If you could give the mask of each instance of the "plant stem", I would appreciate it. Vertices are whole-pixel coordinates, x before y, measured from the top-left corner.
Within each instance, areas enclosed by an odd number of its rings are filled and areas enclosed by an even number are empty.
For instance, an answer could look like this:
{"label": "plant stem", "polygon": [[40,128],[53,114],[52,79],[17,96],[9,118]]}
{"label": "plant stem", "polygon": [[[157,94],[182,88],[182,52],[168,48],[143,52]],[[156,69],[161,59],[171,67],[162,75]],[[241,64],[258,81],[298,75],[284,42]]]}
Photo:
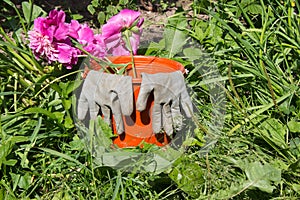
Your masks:
{"label": "plant stem", "polygon": [[[263,54],[264,53],[262,49],[260,49],[259,52],[259,64],[261,68],[262,69],[264,74],[267,81],[267,85],[270,91],[271,95],[275,108],[279,110],[276,100],[275,94],[272,85],[271,80],[265,65],[264,66],[264,61],[262,60]],[[268,12],[266,14],[262,30],[260,38],[260,45],[262,46],[264,42],[265,30],[266,32],[268,21],[269,21],[270,9],[268,9]]]}
{"label": "plant stem", "polygon": [[133,71],[134,78],[137,78],[136,68],[135,67],[134,56],[132,48],[131,41],[130,43],[129,31],[126,30],[124,33],[125,33],[125,35],[127,46],[130,52],[131,60],[132,67]]}
{"label": "plant stem", "polygon": [[44,90],[49,86],[55,82],[65,77],[69,76],[73,74],[75,74],[82,71],[83,70],[78,70],[67,74],[65,74],[57,78],[56,78],[50,82],[38,91],[33,98],[35,98]]}

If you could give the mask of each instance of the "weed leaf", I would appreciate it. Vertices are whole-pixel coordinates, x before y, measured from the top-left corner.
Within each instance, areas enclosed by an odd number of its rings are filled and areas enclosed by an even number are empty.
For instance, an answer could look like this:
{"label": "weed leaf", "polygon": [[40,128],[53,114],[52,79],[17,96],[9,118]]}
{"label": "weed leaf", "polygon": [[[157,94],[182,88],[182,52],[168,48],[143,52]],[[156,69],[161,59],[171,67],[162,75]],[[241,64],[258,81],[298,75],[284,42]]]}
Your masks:
{"label": "weed leaf", "polygon": [[281,179],[281,170],[278,169],[267,163],[263,165],[259,162],[252,162],[254,163],[249,163],[245,170],[246,175],[248,179],[249,180],[245,183],[250,187],[255,187],[263,191],[268,193],[272,193],[275,188],[272,184],[273,183],[279,183]]}

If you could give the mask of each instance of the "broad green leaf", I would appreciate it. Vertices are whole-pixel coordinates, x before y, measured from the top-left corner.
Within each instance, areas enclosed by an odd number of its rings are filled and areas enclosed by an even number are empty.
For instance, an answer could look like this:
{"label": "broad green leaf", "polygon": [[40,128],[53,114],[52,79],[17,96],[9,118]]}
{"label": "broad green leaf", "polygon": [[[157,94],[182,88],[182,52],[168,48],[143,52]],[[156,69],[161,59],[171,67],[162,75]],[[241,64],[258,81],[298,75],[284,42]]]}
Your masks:
{"label": "broad green leaf", "polygon": [[73,120],[70,116],[66,116],[65,119],[64,126],[68,129],[75,127],[74,126]]}
{"label": "broad green leaf", "polygon": [[65,110],[69,110],[70,109],[72,104],[72,100],[68,99],[62,99],[62,103],[65,109]]}
{"label": "broad green leaf", "polygon": [[67,95],[68,95],[75,90],[81,85],[82,81],[83,80],[77,80],[73,81],[69,81],[67,85],[66,92],[65,90],[66,94]]}
{"label": "broad green leaf", "polygon": [[119,2],[121,5],[125,5],[129,3],[129,1],[127,0],[119,0]]}
{"label": "broad green leaf", "polygon": [[63,198],[63,191],[58,191],[60,192],[56,192],[53,197],[52,200],[62,200]]}
{"label": "broad green leaf", "polygon": [[15,191],[18,185],[18,183],[20,179],[21,175],[19,174],[17,174],[10,172],[10,176],[13,184],[13,188],[12,186],[13,191]]}
{"label": "broad green leaf", "polygon": [[165,40],[163,39],[158,42],[158,43],[153,41],[149,44],[144,54],[145,55],[157,56],[161,51],[161,50],[165,48]]}
{"label": "broad green leaf", "polygon": [[18,184],[19,187],[23,189],[28,189],[30,186],[31,181],[32,177],[29,173],[26,173],[26,174],[20,177]]}
{"label": "broad green leaf", "polygon": [[[29,2],[25,1],[26,2],[22,2],[22,8],[25,19],[25,20],[28,24],[32,22],[32,21],[38,17],[46,14],[46,12],[40,7],[36,5],[31,5]],[[32,7],[32,11],[31,9]]]}
{"label": "broad green leaf", "polygon": [[97,18],[98,21],[101,25],[104,24],[104,23],[106,19],[105,13],[103,12],[99,12]]}
{"label": "broad green leaf", "polygon": [[203,183],[205,182],[203,176],[203,172],[199,165],[193,162],[189,161],[189,159],[187,158],[179,158],[174,164],[175,166],[169,175],[169,176],[178,186],[181,189],[187,193],[192,197],[195,198],[199,196],[200,189]]}
{"label": "broad green leaf", "polygon": [[178,17],[170,18],[169,17],[169,22],[166,27],[164,32],[165,44],[165,49],[168,53],[168,57],[171,58],[173,57],[180,52],[181,52],[183,46],[185,45],[186,41],[186,34],[183,30],[187,27],[187,22],[185,18],[177,16]]}
{"label": "broad green leaf", "polygon": [[80,150],[80,151],[84,149],[85,146],[83,140],[82,140],[77,136],[79,135],[75,135],[73,138],[74,139],[70,142],[70,146],[72,150]]}
{"label": "broad green leaf", "polygon": [[263,9],[262,10],[262,6],[259,4],[253,4],[255,3],[251,4],[248,6],[247,5],[246,11],[248,11],[253,14],[261,14]]}
{"label": "broad green leaf", "polygon": [[264,137],[266,137],[266,139],[272,142],[281,148],[284,149],[288,148],[288,146],[285,140],[286,131],[286,127],[278,120],[274,118],[270,118],[266,120],[258,127],[260,127],[259,132],[263,134]]}
{"label": "broad green leaf", "polygon": [[201,59],[201,56],[203,56],[203,53],[201,49],[197,48],[185,48],[183,51],[183,53],[186,59],[190,60],[188,61],[193,61],[199,59]]}
{"label": "broad green leaf", "polygon": [[65,191],[64,194],[64,198],[63,196],[62,200],[73,200],[74,198],[70,195],[68,191]]}
{"label": "broad green leaf", "polygon": [[300,155],[300,138],[298,137],[294,138],[293,137],[290,141],[290,150],[295,156],[299,157]]}
{"label": "broad green leaf", "polygon": [[280,104],[279,108],[283,113],[288,115],[293,112],[295,111],[295,108],[293,104],[292,106],[290,102],[291,102],[290,98],[284,101],[284,102]]}
{"label": "broad green leaf", "polygon": [[99,7],[101,2],[101,0],[100,1],[99,3],[99,0],[92,0],[91,3],[91,5],[95,7]]}
{"label": "broad green leaf", "polygon": [[96,11],[97,10],[95,10],[93,5],[89,5],[88,4],[87,9],[89,12],[89,13],[93,15]]}
{"label": "broad green leaf", "polygon": [[82,19],[85,17],[79,14],[73,14],[71,15],[72,19],[77,20]]}
{"label": "broad green leaf", "polygon": [[29,138],[24,136],[10,136],[7,138],[3,138],[1,139],[0,148],[0,170],[3,163],[4,164],[12,166],[16,164],[16,160],[12,159],[8,160],[5,159],[9,156],[13,149],[15,144],[18,143],[25,142],[29,140]]}
{"label": "broad green leaf", "polygon": [[281,170],[274,167],[271,164],[267,163],[263,165],[259,162],[252,162],[254,163],[249,163],[246,167],[245,172],[248,179],[248,180],[245,184],[246,186],[251,187],[255,187],[263,191],[268,193],[272,193],[274,189],[275,189],[274,184],[278,184],[281,180]]}
{"label": "broad green leaf", "polygon": [[64,117],[65,113],[61,112],[53,112],[53,113],[60,124],[61,122],[62,124]]}
{"label": "broad green leaf", "polygon": [[195,38],[196,36],[201,43],[202,41],[205,37],[205,35],[201,27],[197,26],[195,28],[195,35],[196,33]]}
{"label": "broad green leaf", "polygon": [[292,185],[293,190],[299,194],[300,194],[300,184],[295,184],[297,183],[293,184]]}
{"label": "broad green leaf", "polygon": [[289,129],[289,131],[295,133],[299,133],[300,131],[300,122],[292,120],[293,121],[289,121],[287,125]]}
{"label": "broad green leaf", "polygon": [[11,160],[5,160],[3,163],[3,164],[11,166],[14,166],[17,162],[17,160],[13,159],[9,159]]}

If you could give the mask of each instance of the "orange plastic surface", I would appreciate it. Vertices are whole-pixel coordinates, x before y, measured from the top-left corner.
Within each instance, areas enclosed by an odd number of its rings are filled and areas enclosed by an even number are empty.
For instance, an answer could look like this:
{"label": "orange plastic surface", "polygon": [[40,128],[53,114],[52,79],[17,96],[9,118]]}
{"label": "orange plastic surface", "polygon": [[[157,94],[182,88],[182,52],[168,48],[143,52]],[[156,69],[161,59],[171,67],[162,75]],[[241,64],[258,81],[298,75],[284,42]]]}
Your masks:
{"label": "orange plastic surface", "polygon": [[[135,66],[137,74],[137,78],[133,78],[133,86],[134,110],[131,116],[123,116],[125,131],[123,134],[117,136],[113,141],[114,144],[121,148],[128,147],[132,147],[141,146],[143,141],[149,143],[154,144],[158,146],[164,146],[170,142],[170,138],[164,133],[155,134],[152,130],[152,110],[154,99],[152,94],[148,99],[147,105],[145,110],[141,112],[137,111],[135,107],[140,88],[141,82],[142,80],[140,75],[142,72],[150,74],[171,72],[178,71],[178,70],[185,74],[185,69],[181,63],[165,58],[161,58],[149,56],[135,56],[134,58]],[[122,64],[131,62],[131,56],[119,56],[117,57],[108,57],[114,64]],[[127,69],[126,74],[133,77],[133,73],[132,66],[128,65]],[[116,129],[114,124],[114,120],[112,120],[114,134],[116,134]]]}

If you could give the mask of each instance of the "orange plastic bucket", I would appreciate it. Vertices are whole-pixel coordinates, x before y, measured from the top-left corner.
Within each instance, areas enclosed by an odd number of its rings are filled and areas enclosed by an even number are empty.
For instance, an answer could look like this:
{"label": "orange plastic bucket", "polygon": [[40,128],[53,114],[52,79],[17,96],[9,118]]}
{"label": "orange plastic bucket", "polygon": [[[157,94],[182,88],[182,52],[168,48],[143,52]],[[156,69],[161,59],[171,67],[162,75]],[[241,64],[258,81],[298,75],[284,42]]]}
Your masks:
{"label": "orange plastic bucket", "polygon": [[[178,70],[185,74],[185,69],[181,63],[165,58],[161,58],[150,56],[134,56],[135,67],[137,74],[137,78],[133,78],[133,84],[134,108],[133,113],[129,116],[123,116],[125,130],[124,134],[118,135],[117,136],[115,126],[113,119],[113,130],[117,137],[112,140],[114,144],[121,148],[128,147],[132,147],[141,146],[142,142],[145,142],[157,145],[158,146],[164,146],[170,142],[170,138],[164,133],[155,134],[152,130],[152,109],[154,101],[153,95],[149,96],[146,108],[144,111],[140,112],[136,110],[136,103],[138,96],[142,80],[141,73],[155,74],[156,73],[165,73],[177,71]],[[131,56],[118,56],[116,57],[109,57],[110,61],[115,64],[125,64],[131,62]],[[133,70],[131,64],[127,68],[125,74],[133,77]]]}

